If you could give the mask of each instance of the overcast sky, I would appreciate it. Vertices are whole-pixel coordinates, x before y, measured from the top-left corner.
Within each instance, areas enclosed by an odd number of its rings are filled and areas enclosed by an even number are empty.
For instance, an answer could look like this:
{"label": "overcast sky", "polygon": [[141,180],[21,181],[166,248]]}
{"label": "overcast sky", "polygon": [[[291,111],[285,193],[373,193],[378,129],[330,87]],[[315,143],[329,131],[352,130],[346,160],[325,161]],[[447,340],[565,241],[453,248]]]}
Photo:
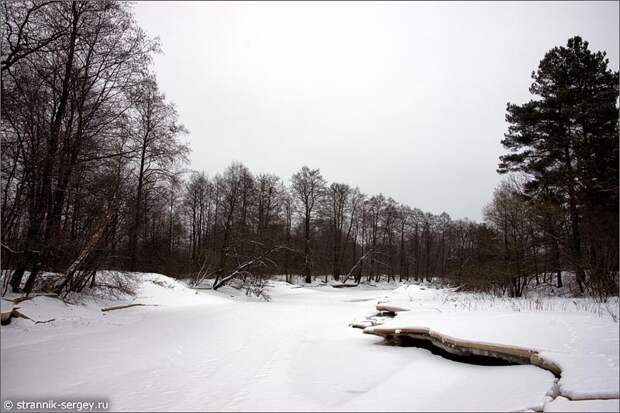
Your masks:
{"label": "overcast sky", "polygon": [[612,67],[618,70],[618,2],[583,2],[380,3],[224,2],[139,2],[135,7],[137,22],[151,35],[160,37],[164,53],[155,58],[155,68],[162,91],[177,105],[181,120],[190,131],[191,167],[211,175],[223,170],[233,160],[241,161],[254,172],[271,172],[287,180],[303,165],[320,169],[329,182],[346,182],[369,194],[381,192],[399,201],[434,213],[447,212],[454,218],[482,219],[482,207],[490,200],[494,188],[502,178],[495,173],[505,127],[505,103],[529,100],[530,75],[548,49],[565,43],[570,36],[581,35],[593,50],[607,50]]}

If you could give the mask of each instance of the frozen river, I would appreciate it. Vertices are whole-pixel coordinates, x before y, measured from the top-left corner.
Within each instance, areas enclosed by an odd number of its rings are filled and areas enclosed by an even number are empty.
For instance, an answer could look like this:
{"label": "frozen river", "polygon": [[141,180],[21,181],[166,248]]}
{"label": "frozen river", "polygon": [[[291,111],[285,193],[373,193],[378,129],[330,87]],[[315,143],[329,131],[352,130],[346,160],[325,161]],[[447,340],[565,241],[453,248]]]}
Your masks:
{"label": "frozen river", "polygon": [[356,317],[374,311],[375,299],[387,291],[372,289],[294,288],[279,282],[271,291],[271,302],[231,301],[205,295],[205,303],[178,307],[138,307],[110,312],[103,322],[89,322],[87,317],[77,322],[52,326],[2,327],[2,398],[74,398],[109,398],[112,410],[218,410],[227,411],[278,410],[365,410],[374,411],[451,410],[514,410],[539,405],[553,383],[553,374],[533,366],[479,366],[447,360],[424,349],[386,346],[381,338],[365,335],[347,325]]}

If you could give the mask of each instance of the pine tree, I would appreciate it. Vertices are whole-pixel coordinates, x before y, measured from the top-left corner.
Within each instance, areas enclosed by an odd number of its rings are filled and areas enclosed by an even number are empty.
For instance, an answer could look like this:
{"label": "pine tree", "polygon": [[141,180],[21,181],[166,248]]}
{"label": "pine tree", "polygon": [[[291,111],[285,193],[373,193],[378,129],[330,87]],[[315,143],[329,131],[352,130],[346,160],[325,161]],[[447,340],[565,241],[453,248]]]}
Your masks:
{"label": "pine tree", "polygon": [[547,53],[532,76],[534,81],[529,90],[536,98],[522,105],[508,104],[506,117],[509,127],[502,144],[511,152],[500,157],[499,173],[518,171],[526,173],[529,179],[525,189],[533,199],[543,192],[555,191],[567,216],[568,227],[567,248],[580,285],[585,281],[587,268],[592,276],[608,274],[618,269],[618,73],[609,69],[605,51],[594,53],[588,49],[588,43],[577,36],[568,40],[567,47],[555,47]]}

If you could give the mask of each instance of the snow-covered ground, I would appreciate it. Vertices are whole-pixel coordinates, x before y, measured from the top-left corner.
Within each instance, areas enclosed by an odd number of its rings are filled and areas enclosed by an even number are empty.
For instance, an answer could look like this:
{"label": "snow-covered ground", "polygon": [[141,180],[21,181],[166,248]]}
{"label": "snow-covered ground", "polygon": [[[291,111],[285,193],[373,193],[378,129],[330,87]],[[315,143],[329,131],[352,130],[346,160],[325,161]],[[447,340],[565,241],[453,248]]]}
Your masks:
{"label": "snow-covered ground", "polygon": [[[554,401],[549,399],[545,410],[564,409],[598,410],[606,406],[618,411],[619,386],[619,359],[618,298],[612,298],[606,303],[598,303],[586,298],[537,297],[533,299],[496,298],[485,295],[459,292],[449,289],[437,289],[427,285],[402,286],[384,297],[378,307],[398,312],[396,318],[378,320],[383,324],[370,326],[372,320],[357,320],[359,326],[368,325],[363,332],[369,333],[421,331],[441,339],[507,347],[534,351],[543,359],[556,365],[562,370],[557,390],[561,397]],[[603,402],[599,399],[614,399]]]}
{"label": "snow-covered ground", "polygon": [[[88,299],[77,305],[68,305],[54,297],[39,297],[19,303],[20,311],[35,320],[51,322],[38,324],[26,319],[15,319],[1,330],[1,391],[3,400],[101,398],[110,400],[112,410],[172,411],[197,410],[242,411],[274,410],[285,411],[436,411],[441,410],[460,411],[542,409],[546,395],[554,386],[555,377],[549,372],[531,365],[481,366],[451,361],[423,349],[388,346],[379,338],[349,327],[349,323],[361,314],[372,314],[379,300],[418,302],[410,289],[402,288],[393,293],[384,286],[335,289],[329,286],[299,287],[277,281],[270,284],[270,302],[248,298],[231,287],[215,291],[189,289],[182,283],[157,274],[136,274],[134,279],[137,295]],[[151,305],[102,312],[101,308],[130,303]],[[618,326],[614,324],[616,340],[597,344],[596,349],[617,345]],[[574,323],[576,319],[557,316],[557,323]],[[553,406],[563,409],[562,399],[555,399]],[[618,409],[608,403],[600,409]],[[491,318],[493,311],[479,311]],[[599,324],[600,329],[610,328],[607,324]],[[569,343],[582,343],[578,337]],[[588,312],[593,317],[604,317]]]}

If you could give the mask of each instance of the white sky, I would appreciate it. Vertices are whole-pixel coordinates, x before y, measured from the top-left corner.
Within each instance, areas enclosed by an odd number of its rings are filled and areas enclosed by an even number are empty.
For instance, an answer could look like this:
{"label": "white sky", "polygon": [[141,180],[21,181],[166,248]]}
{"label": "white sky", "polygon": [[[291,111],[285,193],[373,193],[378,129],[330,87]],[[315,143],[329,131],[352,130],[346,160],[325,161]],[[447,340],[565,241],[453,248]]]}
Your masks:
{"label": "white sky", "polygon": [[139,2],[135,7],[137,22],[151,35],[161,38],[164,54],[155,58],[155,68],[162,91],[176,104],[183,123],[190,129],[191,167],[211,175],[222,170],[233,160],[241,161],[255,173],[270,172],[287,179],[304,164],[321,170],[326,179],[356,186],[369,195],[380,192],[399,201],[434,213],[447,212],[454,218],[481,219],[481,212],[501,178],[495,172],[506,126],[504,118],[507,101],[519,103],[529,100],[530,75],[546,52],[576,34],[590,42],[590,49],[607,51],[613,68],[617,71],[619,42],[618,2],[469,2],[465,3],[281,2]]}

